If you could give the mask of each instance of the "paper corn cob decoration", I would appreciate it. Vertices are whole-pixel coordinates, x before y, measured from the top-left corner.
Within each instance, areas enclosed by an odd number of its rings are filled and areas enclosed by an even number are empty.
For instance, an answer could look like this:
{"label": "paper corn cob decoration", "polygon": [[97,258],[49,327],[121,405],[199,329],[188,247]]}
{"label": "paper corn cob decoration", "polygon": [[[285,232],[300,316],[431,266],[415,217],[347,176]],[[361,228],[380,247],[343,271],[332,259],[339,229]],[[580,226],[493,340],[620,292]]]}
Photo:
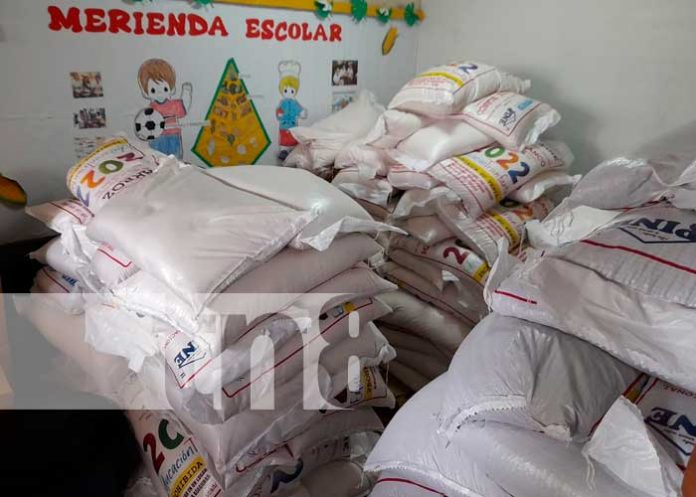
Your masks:
{"label": "paper corn cob decoration", "polygon": [[382,54],[387,55],[391,52],[395,44],[396,40],[398,36],[398,29],[392,26],[387,32],[383,41],[382,46]]}
{"label": "paper corn cob decoration", "polygon": [[19,183],[0,174],[0,200],[9,204],[19,206],[24,206],[27,202],[27,196],[24,190]]}

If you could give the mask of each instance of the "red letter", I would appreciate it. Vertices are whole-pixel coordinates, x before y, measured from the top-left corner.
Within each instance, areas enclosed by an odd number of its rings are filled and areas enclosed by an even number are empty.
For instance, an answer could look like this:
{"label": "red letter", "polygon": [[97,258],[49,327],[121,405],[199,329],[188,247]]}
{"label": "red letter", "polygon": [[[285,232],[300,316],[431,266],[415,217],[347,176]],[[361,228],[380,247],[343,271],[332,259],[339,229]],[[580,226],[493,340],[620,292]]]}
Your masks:
{"label": "red letter", "polygon": [[66,16],[65,17],[59,7],[49,5],[48,10],[51,20],[48,26],[52,31],[59,31],[62,29],[70,29],[75,33],[81,32],[82,28],[79,17],[80,12],[78,8],[74,7],[69,8]]}
{"label": "red letter", "polygon": [[108,11],[109,19],[109,32],[114,33],[118,33],[121,31],[128,33],[130,33],[132,29],[128,26],[128,22],[131,16],[127,12],[119,9],[112,9]]}
{"label": "red letter", "polygon": [[287,39],[287,22],[282,21],[278,24],[275,31],[275,38],[279,41],[283,41]]}
{"label": "red letter", "polygon": [[258,30],[259,23],[259,19],[252,18],[246,20],[247,29],[246,32],[246,38],[258,38],[260,34]]}
{"label": "red letter", "polygon": [[189,26],[189,36],[199,36],[208,32],[208,26],[206,20],[200,16],[193,14],[188,14]]}
{"label": "red letter", "polygon": [[164,20],[164,16],[162,13],[154,12],[150,12],[146,14],[148,24],[146,32],[151,35],[161,35],[165,34],[165,28],[163,24]]}
{"label": "red letter", "polygon": [[133,16],[135,20],[135,24],[134,34],[138,35],[142,35],[144,32],[142,25],[142,23],[143,13],[137,11],[133,13]]}
{"label": "red letter", "polygon": [[333,42],[338,41],[338,42],[342,41],[342,29],[341,25],[337,24],[331,24],[330,29],[330,41]]}
{"label": "red letter", "polygon": [[266,40],[271,39],[273,36],[273,31],[274,21],[269,19],[265,20],[261,23],[262,34],[261,35],[261,39]]}
{"label": "red letter", "polygon": [[105,11],[102,9],[87,8],[84,11],[86,18],[85,30],[88,32],[104,32],[108,29],[104,21]]}
{"label": "red letter", "polygon": [[300,25],[296,23],[292,23],[289,27],[289,36],[294,40],[295,40],[299,39],[302,35],[301,29]]}
{"label": "red letter", "polygon": [[170,36],[178,35],[179,36],[185,36],[186,32],[186,14],[176,14],[170,13],[168,16],[168,24],[167,35]]}
{"label": "red letter", "polygon": [[224,24],[222,20],[218,15],[213,19],[209,33],[210,36],[214,36],[216,31],[220,31],[220,35],[225,37],[229,35]]}
{"label": "red letter", "polygon": [[327,36],[324,28],[322,24],[319,24],[316,31],[314,35],[314,41],[319,41],[317,40],[321,37],[323,41],[327,41]]}
{"label": "red letter", "polygon": [[305,22],[306,23],[302,23],[302,40],[305,41],[311,41],[312,39],[312,33],[311,33],[309,28],[309,24]]}

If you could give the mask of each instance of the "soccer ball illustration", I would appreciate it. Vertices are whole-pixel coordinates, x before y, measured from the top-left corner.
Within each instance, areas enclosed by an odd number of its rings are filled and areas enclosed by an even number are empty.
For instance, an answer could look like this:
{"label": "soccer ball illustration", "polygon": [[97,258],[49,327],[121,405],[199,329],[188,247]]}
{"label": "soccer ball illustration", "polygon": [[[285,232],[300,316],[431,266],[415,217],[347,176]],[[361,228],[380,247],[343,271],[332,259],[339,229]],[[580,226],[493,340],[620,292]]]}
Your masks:
{"label": "soccer ball illustration", "polygon": [[138,138],[144,141],[150,141],[159,137],[165,128],[165,121],[163,116],[159,112],[152,108],[148,107],[141,110],[135,117],[135,133]]}

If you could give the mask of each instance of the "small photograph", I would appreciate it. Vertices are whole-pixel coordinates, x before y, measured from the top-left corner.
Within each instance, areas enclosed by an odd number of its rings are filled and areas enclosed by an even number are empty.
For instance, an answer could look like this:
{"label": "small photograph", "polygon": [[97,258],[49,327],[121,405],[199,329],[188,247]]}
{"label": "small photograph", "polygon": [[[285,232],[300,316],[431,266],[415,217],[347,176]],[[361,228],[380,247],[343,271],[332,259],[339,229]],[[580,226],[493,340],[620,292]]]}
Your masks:
{"label": "small photograph", "polygon": [[92,137],[73,137],[75,155],[78,160],[85,157],[94,151],[105,138],[101,136],[96,136]]}
{"label": "small photograph", "polygon": [[86,98],[103,97],[104,95],[102,85],[102,80],[100,72],[71,72],[70,76],[73,95],[74,98]]}
{"label": "small photograph", "polygon": [[74,127],[80,129],[85,129],[102,128],[106,127],[106,117],[104,108],[84,108],[79,111],[74,113]]}
{"label": "small photograph", "polygon": [[345,92],[341,93],[337,93],[333,94],[332,103],[332,113],[336,113],[344,108],[354,100],[355,96],[355,92]]}
{"label": "small photograph", "polygon": [[332,63],[332,86],[354,86],[358,84],[358,60],[334,60]]}

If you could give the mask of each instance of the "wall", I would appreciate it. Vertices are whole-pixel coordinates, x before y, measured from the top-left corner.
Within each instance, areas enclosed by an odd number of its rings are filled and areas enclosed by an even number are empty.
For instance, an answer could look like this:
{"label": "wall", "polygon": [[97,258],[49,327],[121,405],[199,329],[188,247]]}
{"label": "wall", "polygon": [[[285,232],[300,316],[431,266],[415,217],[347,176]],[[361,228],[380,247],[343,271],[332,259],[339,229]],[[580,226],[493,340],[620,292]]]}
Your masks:
{"label": "wall", "polygon": [[[356,24],[350,17],[337,15],[322,23],[313,13],[218,4],[206,9],[194,9],[188,1],[158,0],[136,3],[119,0],[42,0],[20,1],[0,0],[0,151],[0,172],[19,181],[26,188],[31,204],[66,197],[65,173],[77,159],[74,139],[109,135],[122,131],[132,136],[135,115],[149,103],[141,94],[137,81],[138,68],[148,58],[164,58],[177,70],[177,93],[186,81],[193,86],[192,104],[183,122],[184,159],[200,164],[200,160],[190,151],[208,110],[227,60],[234,58],[272,143],[257,163],[275,164],[278,150],[278,123],[274,112],[280,99],[278,63],[283,60],[297,60],[301,65],[299,101],[308,110],[307,124],[330,114],[334,95],[345,90],[371,89],[384,104],[414,72],[417,28],[410,29],[402,22],[394,22],[401,32],[393,52],[386,57],[381,55],[381,44],[388,28],[371,19]],[[59,6],[64,13],[71,6],[82,8],[120,9],[127,12],[196,13],[211,23],[219,15],[229,35],[224,37],[218,30],[215,36],[165,36],[57,31],[49,29],[49,5]],[[248,39],[246,21],[251,18],[307,23],[314,32],[319,25],[339,24],[342,42]],[[20,211],[10,211],[0,204],[0,243],[37,236],[44,230]],[[73,98],[69,73],[75,72],[100,71],[104,97]],[[332,60],[358,60],[358,85],[350,88],[332,88]],[[86,107],[105,108],[107,127],[98,129],[75,129],[72,114]]]}
{"label": "wall", "polygon": [[575,170],[587,171],[603,159],[628,151],[655,134],[694,120],[696,77],[696,29],[696,9],[692,0],[657,2],[653,0],[535,0],[522,2],[509,0],[424,0],[423,7],[429,17],[419,30],[418,66],[422,70],[432,65],[459,59],[476,59],[494,64],[532,79],[531,95],[549,102],[561,112],[563,118],[554,134],[567,141],[577,156]]}

